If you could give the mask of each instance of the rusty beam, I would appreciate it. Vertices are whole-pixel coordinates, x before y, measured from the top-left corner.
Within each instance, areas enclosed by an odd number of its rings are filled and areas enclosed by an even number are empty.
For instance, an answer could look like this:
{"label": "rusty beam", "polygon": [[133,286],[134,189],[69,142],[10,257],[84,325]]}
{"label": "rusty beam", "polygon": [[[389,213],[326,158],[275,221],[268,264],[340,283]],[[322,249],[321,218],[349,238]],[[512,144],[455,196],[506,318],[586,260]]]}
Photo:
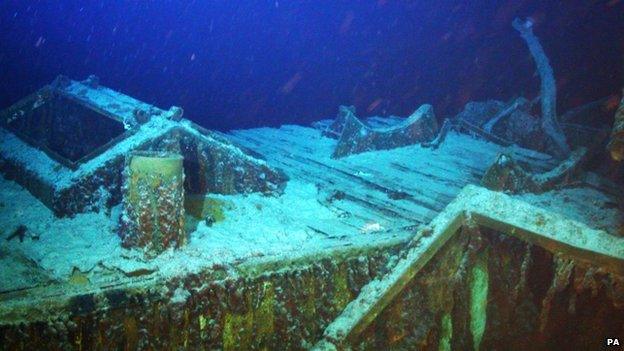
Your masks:
{"label": "rusty beam", "polygon": [[620,275],[624,274],[624,238],[613,236],[603,231],[590,228],[586,225],[549,212],[503,194],[472,185],[467,185],[455,200],[426,227],[420,229],[406,250],[399,254],[401,258],[393,269],[383,277],[372,281],[363,288],[357,298],[348,304],[341,314],[326,328],[322,340],[317,343],[314,349],[319,350],[341,349],[347,347],[384,309],[405,287],[429,261],[440,248],[464,226],[478,226],[487,227],[538,245],[553,253],[566,255],[576,260],[589,261],[606,270]]}

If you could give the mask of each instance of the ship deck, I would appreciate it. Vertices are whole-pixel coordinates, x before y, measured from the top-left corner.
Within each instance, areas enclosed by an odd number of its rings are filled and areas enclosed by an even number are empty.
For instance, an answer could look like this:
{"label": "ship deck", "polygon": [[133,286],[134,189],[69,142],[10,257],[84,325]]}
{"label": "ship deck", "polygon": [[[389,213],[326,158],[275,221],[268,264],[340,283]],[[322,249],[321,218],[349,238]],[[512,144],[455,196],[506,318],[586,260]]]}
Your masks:
{"label": "ship deck", "polygon": [[[389,232],[394,232],[428,222],[453,200],[465,185],[479,183],[483,175],[499,153],[504,152],[539,173],[557,165],[550,156],[517,147],[506,148],[495,144],[476,139],[464,134],[451,133],[439,149],[424,148],[418,145],[389,150],[368,152],[339,159],[329,158],[337,141],[321,136],[316,129],[298,126],[284,126],[280,129],[266,128],[231,132],[231,138],[237,143],[263,155],[269,163],[284,170],[291,178],[314,184],[325,193],[326,197],[337,199],[330,204],[345,213],[338,222],[329,224],[330,231],[348,234],[359,230],[368,223],[378,223]],[[327,231],[318,223],[310,223],[312,227],[321,231]]]}
{"label": "ship deck", "polygon": [[[300,126],[232,131],[227,136],[233,141],[264,157],[270,165],[282,169],[291,179],[281,197],[267,197],[255,194],[216,197],[228,203],[223,221],[210,226],[202,224],[191,234],[189,244],[180,250],[170,250],[153,259],[147,259],[135,250],[122,249],[114,228],[118,212],[81,214],[73,218],[58,219],[36,199],[12,181],[1,179],[0,218],[5,227],[1,237],[6,239],[17,225],[24,224],[29,228],[25,239],[2,240],[0,246],[0,324],[21,318],[33,318],[32,310],[38,308],[34,300],[66,298],[108,289],[152,285],[202,272],[219,270],[224,275],[256,274],[339,255],[355,255],[372,250],[387,250],[407,242],[421,225],[426,224],[446,207],[467,184],[478,184],[483,174],[499,153],[504,152],[535,172],[542,172],[554,167],[557,163],[546,155],[514,146],[505,147],[452,131],[437,150],[415,145],[392,150],[369,152],[336,160],[329,157],[337,141],[322,136],[318,129]],[[518,196],[526,201],[597,228],[613,232],[620,221],[620,212],[614,206],[617,190],[596,177],[587,177],[576,188],[557,190],[546,194]],[[384,119],[375,119],[371,123],[384,124]]]}

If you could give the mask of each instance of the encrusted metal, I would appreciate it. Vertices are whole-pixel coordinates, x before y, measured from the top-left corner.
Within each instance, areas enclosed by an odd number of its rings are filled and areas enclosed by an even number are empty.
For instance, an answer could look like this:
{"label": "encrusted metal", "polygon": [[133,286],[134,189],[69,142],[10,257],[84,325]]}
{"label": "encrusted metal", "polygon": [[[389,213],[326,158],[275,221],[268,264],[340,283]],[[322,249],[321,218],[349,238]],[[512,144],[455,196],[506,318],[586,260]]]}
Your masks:
{"label": "encrusted metal", "polygon": [[170,247],[179,247],[185,243],[187,234],[184,227],[184,182],[183,157],[179,154],[138,152],[133,154],[129,158],[125,173],[124,192],[124,213],[121,220],[124,245],[145,247],[149,252],[158,253]]}
{"label": "encrusted metal", "polygon": [[287,180],[283,173],[270,167],[260,158],[252,156],[217,133],[206,130],[182,118],[182,109],[174,106],[168,110],[163,110],[102,86],[94,75],[81,83],[61,76],[51,84],[11,106],[0,114],[0,166],[4,174],[21,184],[59,216],[70,216],[87,211],[108,209],[121,201],[122,174],[126,156],[135,150],[172,151],[180,152],[184,158],[184,166],[192,191],[227,194],[252,192],[279,193]]}

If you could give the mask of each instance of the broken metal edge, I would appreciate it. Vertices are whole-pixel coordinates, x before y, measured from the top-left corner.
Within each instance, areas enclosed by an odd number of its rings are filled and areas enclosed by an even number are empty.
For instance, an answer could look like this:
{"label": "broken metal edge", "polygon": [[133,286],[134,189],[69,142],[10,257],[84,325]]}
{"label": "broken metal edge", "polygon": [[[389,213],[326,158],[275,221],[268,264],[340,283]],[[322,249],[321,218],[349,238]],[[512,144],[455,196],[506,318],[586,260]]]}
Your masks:
{"label": "broken metal edge", "polygon": [[473,185],[467,185],[460,193],[428,226],[419,230],[404,256],[389,273],[380,279],[376,279],[363,287],[357,298],[349,303],[342,312],[325,330],[322,338],[312,350],[345,349],[364,330],[403,289],[429,261],[441,247],[464,226],[472,227],[477,226],[486,227],[537,245],[555,254],[563,254],[580,261],[589,262],[615,274],[624,275],[624,238],[615,237],[601,230],[592,229],[584,224],[544,210],[506,195]]}

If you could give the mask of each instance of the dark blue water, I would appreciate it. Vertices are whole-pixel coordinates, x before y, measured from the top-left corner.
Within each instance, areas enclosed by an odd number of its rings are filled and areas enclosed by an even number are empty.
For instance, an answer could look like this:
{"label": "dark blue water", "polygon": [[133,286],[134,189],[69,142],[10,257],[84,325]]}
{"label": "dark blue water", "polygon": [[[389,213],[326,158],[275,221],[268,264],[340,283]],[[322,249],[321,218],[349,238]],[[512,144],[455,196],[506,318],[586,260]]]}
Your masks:
{"label": "dark blue water", "polygon": [[355,104],[360,115],[408,114],[422,103],[432,103],[440,116],[456,113],[467,101],[494,98],[505,100],[521,94],[534,97],[539,85],[533,64],[524,43],[510,25],[513,18],[531,16],[536,22],[535,30],[550,57],[558,80],[560,111],[617,92],[623,84],[624,30],[624,4],[620,1],[389,1],[117,1],[16,1],[0,1],[0,108],[5,107],[61,74],[79,80],[96,73],[103,84],[164,108],[174,105],[184,106],[186,116],[210,128],[222,129],[307,122],[335,115],[338,104]]}

